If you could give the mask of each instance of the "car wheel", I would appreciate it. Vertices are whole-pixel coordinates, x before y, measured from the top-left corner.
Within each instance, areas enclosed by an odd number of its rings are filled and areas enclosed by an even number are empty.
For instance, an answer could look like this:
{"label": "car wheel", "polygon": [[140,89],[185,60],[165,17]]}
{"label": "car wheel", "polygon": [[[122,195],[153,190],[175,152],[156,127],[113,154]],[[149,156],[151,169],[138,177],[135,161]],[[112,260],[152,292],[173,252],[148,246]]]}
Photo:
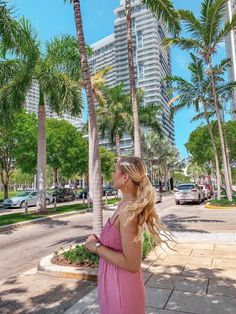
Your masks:
{"label": "car wheel", "polygon": [[176,205],[179,205],[181,203],[179,202],[181,201],[177,200],[175,201]]}
{"label": "car wheel", "polygon": [[24,208],[25,206],[25,201],[22,201],[20,205],[21,208]]}
{"label": "car wheel", "polygon": [[50,205],[51,201],[50,203],[50,199],[46,199],[46,205]]}
{"label": "car wheel", "polygon": [[75,200],[75,196],[74,195],[71,199],[71,201],[74,201]]}

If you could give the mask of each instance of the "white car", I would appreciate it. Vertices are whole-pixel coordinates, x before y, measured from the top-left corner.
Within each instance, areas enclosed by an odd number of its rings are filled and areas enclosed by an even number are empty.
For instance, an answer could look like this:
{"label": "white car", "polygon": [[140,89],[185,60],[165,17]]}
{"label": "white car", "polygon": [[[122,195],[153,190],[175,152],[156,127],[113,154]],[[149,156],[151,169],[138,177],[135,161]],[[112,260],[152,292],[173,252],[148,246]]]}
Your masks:
{"label": "white car", "polygon": [[158,203],[162,202],[162,195],[157,188],[153,187],[155,191],[156,197],[156,203]]}
{"label": "white car", "polygon": [[181,184],[176,188],[175,189],[175,199],[176,205],[179,205],[181,201],[182,202],[197,202],[199,205],[203,200],[204,202],[204,194],[203,192],[197,184],[189,183],[185,183],[187,184]]}
{"label": "white car", "polygon": [[203,191],[204,197],[205,200],[209,199],[211,195],[210,196],[211,193],[209,189],[204,185],[199,185],[200,189]]}
{"label": "white car", "polygon": [[[28,202],[28,206],[35,206],[37,203],[38,198],[39,194],[39,191],[25,191],[20,193],[15,196],[4,200],[3,205],[3,206],[8,207],[19,207],[24,208],[25,206],[26,201]],[[46,194],[46,204],[48,205],[53,202],[53,197],[47,193]]]}

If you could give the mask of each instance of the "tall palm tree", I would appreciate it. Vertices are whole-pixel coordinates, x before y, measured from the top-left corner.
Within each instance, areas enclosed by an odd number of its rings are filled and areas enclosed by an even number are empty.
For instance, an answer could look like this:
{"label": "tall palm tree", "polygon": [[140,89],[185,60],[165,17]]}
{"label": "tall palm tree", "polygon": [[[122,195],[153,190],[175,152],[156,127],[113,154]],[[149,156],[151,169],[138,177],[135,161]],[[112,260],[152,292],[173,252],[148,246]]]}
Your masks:
{"label": "tall palm tree", "polygon": [[[167,81],[171,81],[174,85],[172,92],[177,92],[177,97],[173,97],[176,101],[174,105],[172,103],[172,112],[176,113],[183,108],[192,106],[199,113],[191,120],[194,121],[204,118],[206,120],[210,137],[214,155],[216,169],[217,187],[217,198],[220,199],[221,192],[220,191],[221,182],[220,175],[220,168],[218,154],[216,146],[210,121],[210,119],[215,113],[211,90],[210,87],[210,79],[205,70],[204,60],[197,58],[194,54],[190,53],[192,60],[188,67],[190,74],[190,82],[189,82],[181,77],[174,76],[165,78]],[[236,85],[235,83],[226,83],[222,77],[222,76],[229,65],[229,60],[222,60],[220,64],[214,67],[217,90],[217,94],[224,99],[232,93]],[[201,113],[201,107],[202,106],[203,110]]]}
{"label": "tall palm tree", "polygon": [[[138,108],[138,104],[136,92],[135,76],[134,71],[133,53],[132,34],[132,14],[131,16],[132,8],[132,0],[125,0],[126,23],[127,31],[127,41],[128,57],[129,73],[130,87],[130,91],[132,106],[133,117],[134,131],[134,154],[139,157],[141,157],[141,152],[140,129],[139,117]],[[176,32],[180,31],[180,27],[178,21],[178,13],[174,8],[171,0],[142,0],[142,2],[148,6],[158,18],[161,18],[163,22],[167,24],[169,30]]]}
{"label": "tall palm tree", "polygon": [[[23,33],[23,38],[19,37],[17,48],[5,46],[6,56],[0,63],[0,74],[4,73],[4,69],[9,68],[9,76],[7,82],[1,86],[0,93],[0,106],[8,109],[6,110],[0,110],[0,112],[9,115],[13,112],[22,108],[25,102],[27,93],[33,81],[37,82],[39,86],[38,121],[38,178],[39,200],[37,206],[37,211],[44,212],[46,207],[45,192],[46,152],[46,138],[45,115],[45,102],[47,97],[51,109],[59,114],[63,112],[70,112],[74,114],[80,114],[82,105],[82,98],[81,89],[73,78],[71,71],[72,67],[70,65],[71,59],[61,55],[56,55],[53,49],[57,40],[47,43],[45,52],[41,53],[39,44],[36,34],[27,20],[23,19],[19,22],[19,26]],[[61,39],[61,45],[64,46],[64,51],[71,50],[71,43],[73,49],[73,44],[75,39],[69,36]],[[80,62],[79,56],[77,53],[77,67]],[[10,53],[12,58],[7,59]]]}
{"label": "tall palm tree", "polygon": [[203,58],[209,69],[209,73],[211,80],[211,86],[218,126],[224,170],[227,198],[232,201],[232,193],[230,185],[229,174],[225,149],[225,143],[222,128],[221,117],[220,113],[219,100],[217,96],[216,85],[213,61],[214,56],[216,53],[220,43],[224,41],[229,32],[236,26],[236,14],[234,14],[231,21],[227,22],[224,21],[225,14],[227,7],[228,0],[204,0],[201,5],[200,17],[198,18],[194,16],[193,12],[186,10],[179,10],[180,17],[186,26],[187,31],[190,35],[190,38],[186,38],[179,36],[172,37],[166,40],[166,45],[177,45],[183,49],[194,50]]}
{"label": "tall palm tree", "polygon": [[93,205],[93,228],[95,233],[100,234],[103,225],[102,220],[102,191],[101,187],[102,183],[101,172],[101,164],[99,152],[99,142],[97,120],[96,116],[94,95],[93,90],[90,73],[83,30],[82,18],[81,13],[80,4],[80,0],[67,0],[73,4],[78,43],[81,59],[82,71],[88,103],[89,113],[89,176],[90,194],[92,195]]}

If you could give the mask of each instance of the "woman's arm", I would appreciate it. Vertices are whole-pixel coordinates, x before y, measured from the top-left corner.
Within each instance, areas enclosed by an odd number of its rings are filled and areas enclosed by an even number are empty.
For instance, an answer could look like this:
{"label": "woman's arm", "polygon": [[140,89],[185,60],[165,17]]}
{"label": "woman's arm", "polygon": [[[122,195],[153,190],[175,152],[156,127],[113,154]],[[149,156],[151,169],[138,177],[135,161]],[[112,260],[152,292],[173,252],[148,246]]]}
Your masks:
{"label": "woman's arm", "polygon": [[[137,272],[139,268],[141,263],[142,253],[142,244],[140,239],[137,239],[138,231],[137,222],[137,218],[132,219],[131,221],[127,221],[127,214],[121,211],[120,218],[120,229],[122,245],[122,252],[117,252],[102,245],[96,249],[92,249],[92,244],[90,241],[90,245],[86,245],[87,249],[94,251],[109,262],[116,266],[126,270],[130,272]],[[93,243],[93,244],[95,248],[95,243]]]}

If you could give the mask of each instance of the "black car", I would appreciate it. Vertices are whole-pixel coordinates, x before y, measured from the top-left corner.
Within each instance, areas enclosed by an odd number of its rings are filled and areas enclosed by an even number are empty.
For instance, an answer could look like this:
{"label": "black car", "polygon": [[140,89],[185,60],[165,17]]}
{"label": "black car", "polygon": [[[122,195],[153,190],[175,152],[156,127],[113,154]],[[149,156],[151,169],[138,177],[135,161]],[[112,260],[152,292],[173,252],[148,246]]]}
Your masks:
{"label": "black car", "polygon": [[82,197],[87,198],[89,192],[89,188],[87,187],[83,189],[82,189],[79,194],[79,196],[78,194],[79,198],[84,198]]}
{"label": "black car", "polygon": [[107,196],[105,195],[110,196],[114,195],[118,192],[117,191],[112,185],[104,185],[106,186],[102,186],[102,188],[103,196]]}
{"label": "black car", "polygon": [[75,195],[74,191],[70,188],[58,188],[60,189],[56,189],[51,196],[56,197],[56,201],[59,202],[70,201],[74,201],[75,199]]}

